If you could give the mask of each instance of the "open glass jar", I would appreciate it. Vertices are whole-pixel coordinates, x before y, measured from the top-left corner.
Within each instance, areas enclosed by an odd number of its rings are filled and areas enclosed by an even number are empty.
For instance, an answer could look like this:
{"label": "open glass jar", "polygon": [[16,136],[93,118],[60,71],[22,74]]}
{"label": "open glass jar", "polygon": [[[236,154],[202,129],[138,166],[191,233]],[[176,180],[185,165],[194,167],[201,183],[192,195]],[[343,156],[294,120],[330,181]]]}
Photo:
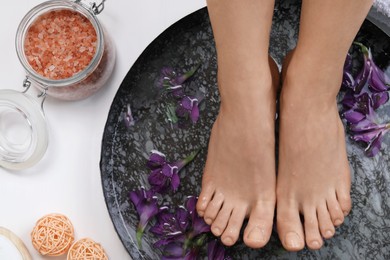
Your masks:
{"label": "open glass jar", "polygon": [[[43,102],[46,96],[64,100],[80,100],[90,96],[102,88],[112,73],[115,62],[115,48],[110,38],[96,16],[104,9],[104,0],[99,3],[76,0],[51,0],[43,3],[31,9],[20,22],[16,36],[16,49],[18,57],[26,72],[26,78],[23,84],[25,89],[22,93],[10,90],[0,90],[0,166],[12,170],[21,170],[32,166],[42,158],[48,145],[48,136],[45,117],[43,111]],[[42,93],[37,97],[32,97],[26,93],[31,85],[36,88]]]}

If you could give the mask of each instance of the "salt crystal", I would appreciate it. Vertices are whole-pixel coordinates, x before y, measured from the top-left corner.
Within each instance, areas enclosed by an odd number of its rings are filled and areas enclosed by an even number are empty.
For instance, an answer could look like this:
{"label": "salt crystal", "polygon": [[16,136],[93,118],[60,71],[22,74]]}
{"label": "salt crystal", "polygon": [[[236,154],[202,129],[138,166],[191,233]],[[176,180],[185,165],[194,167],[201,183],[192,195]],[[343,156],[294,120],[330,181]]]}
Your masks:
{"label": "salt crystal", "polygon": [[68,56],[64,59],[63,60],[67,62],[72,59],[72,56],[70,55]]}
{"label": "salt crystal", "polygon": [[91,61],[95,54],[97,37],[96,32],[92,24],[87,18],[76,12],[71,10],[57,10],[44,13],[35,20],[29,28],[26,35],[24,49],[27,59],[34,70],[43,76],[52,79],[62,79],[70,77],[85,69]]}

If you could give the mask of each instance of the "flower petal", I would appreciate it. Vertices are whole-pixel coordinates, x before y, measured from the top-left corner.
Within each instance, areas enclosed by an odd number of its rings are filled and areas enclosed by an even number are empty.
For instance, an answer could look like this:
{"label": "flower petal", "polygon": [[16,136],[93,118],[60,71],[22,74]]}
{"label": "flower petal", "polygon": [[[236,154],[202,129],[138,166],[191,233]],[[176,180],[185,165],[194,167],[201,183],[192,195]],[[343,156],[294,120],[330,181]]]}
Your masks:
{"label": "flower petal", "polygon": [[196,212],[196,208],[197,198],[193,196],[189,196],[187,199],[186,204],[186,208],[190,215],[197,214]]}
{"label": "flower petal", "polygon": [[347,89],[352,89],[355,83],[355,81],[352,75],[348,72],[344,72],[343,76],[342,85],[344,87],[349,88]]}
{"label": "flower petal", "polygon": [[171,243],[167,245],[166,245],[163,250],[163,255],[166,257],[180,257],[184,256],[185,251],[184,250],[184,245],[180,243]]}
{"label": "flower petal", "polygon": [[174,97],[177,98],[182,98],[185,94],[182,86],[181,88],[177,88],[172,90],[171,92]]}
{"label": "flower petal", "polygon": [[344,65],[344,70],[345,70],[349,71],[352,67],[352,58],[351,54],[347,53],[346,59]]}
{"label": "flower petal", "polygon": [[351,124],[349,127],[349,129],[353,132],[357,133],[371,131],[376,130],[378,126],[379,125],[374,122],[373,122],[367,118],[364,118],[366,119],[360,121],[356,124]]}
{"label": "flower petal", "polygon": [[384,77],[384,73],[372,62],[372,71],[371,76],[369,79],[369,85],[370,89],[374,92],[380,92],[387,91],[388,89]]}
{"label": "flower petal", "polygon": [[178,107],[176,109],[176,115],[179,117],[186,117],[188,114],[188,110],[183,107],[184,106],[178,105]]}
{"label": "flower petal", "polygon": [[186,230],[188,228],[190,220],[190,216],[187,210],[183,208],[178,208],[176,212],[176,216],[177,222],[178,225],[180,230]]}
{"label": "flower petal", "polygon": [[142,209],[140,216],[140,225],[144,227],[158,212],[158,210],[157,203],[153,203],[146,203],[141,206],[143,206]]}
{"label": "flower petal", "polygon": [[172,176],[171,183],[172,189],[175,193],[176,192],[180,184],[180,178],[177,172],[175,172]]}
{"label": "flower petal", "polygon": [[344,96],[341,102],[343,106],[347,108],[351,108],[354,107],[354,106],[356,102],[354,95],[352,91],[347,91]]}
{"label": "flower petal", "polygon": [[161,193],[165,191],[167,187],[167,183],[169,183],[169,179],[163,174],[162,174],[160,169],[156,169],[151,172],[148,178],[149,183],[153,188],[154,191]]}
{"label": "flower petal", "polygon": [[343,113],[344,118],[350,123],[353,124],[355,124],[361,121],[365,118],[365,115],[352,109]]}
{"label": "flower petal", "polygon": [[382,141],[383,139],[383,135],[381,131],[372,141],[365,150],[368,157],[373,157],[377,154],[378,154],[381,148]]}
{"label": "flower petal", "polygon": [[199,67],[201,65],[198,65],[194,67],[190,70],[181,75],[176,78],[175,78],[174,82],[178,85],[181,85],[182,84],[194,74]]}
{"label": "flower petal", "polygon": [[131,191],[129,194],[130,199],[134,205],[136,208],[137,206],[142,199],[144,199],[143,192],[140,190],[136,190],[138,191]]}
{"label": "flower petal", "polygon": [[367,83],[367,82],[372,70],[371,66],[371,62],[365,58],[364,66],[358,74],[356,78],[354,87],[355,93],[359,94]]}
{"label": "flower petal", "polygon": [[378,131],[374,130],[376,131],[371,131],[367,132],[354,134],[352,135],[352,139],[356,141],[361,141],[367,144],[368,144],[377,136],[378,132]]}
{"label": "flower petal", "polygon": [[197,104],[195,104],[192,109],[190,117],[191,117],[191,120],[194,125],[198,120],[199,118],[199,108]]}
{"label": "flower petal", "polygon": [[376,93],[372,94],[373,105],[373,109],[375,110],[389,101],[389,93],[387,92],[382,92],[380,93]]}
{"label": "flower petal", "polygon": [[170,165],[172,164],[167,164],[163,166],[162,169],[161,173],[165,176],[169,178],[173,178],[172,177],[175,171],[177,171],[177,167],[175,166]]}
{"label": "flower petal", "polygon": [[185,96],[185,98],[184,96],[180,103],[183,108],[189,111],[191,111],[193,106],[193,104],[192,100],[189,96]]}
{"label": "flower petal", "polygon": [[129,127],[134,126],[135,122],[134,118],[133,117],[130,105],[129,103],[127,106],[127,109],[124,117],[124,121],[127,128],[131,128]]}
{"label": "flower petal", "polygon": [[151,154],[147,163],[147,167],[148,167],[153,170],[160,167],[166,163],[166,156],[162,153],[156,150],[152,150],[151,153]]}

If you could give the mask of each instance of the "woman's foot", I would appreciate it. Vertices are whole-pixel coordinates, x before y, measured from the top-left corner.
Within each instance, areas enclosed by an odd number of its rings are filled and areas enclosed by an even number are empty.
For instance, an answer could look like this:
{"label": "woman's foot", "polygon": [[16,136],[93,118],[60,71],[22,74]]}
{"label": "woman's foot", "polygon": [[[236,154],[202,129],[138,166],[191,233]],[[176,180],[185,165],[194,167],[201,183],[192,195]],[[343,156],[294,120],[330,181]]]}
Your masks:
{"label": "woman's foot", "polygon": [[[292,251],[301,250],[306,245],[311,249],[319,249],[323,244],[323,239],[331,238],[335,232],[335,226],[339,226],[351,209],[350,188],[350,171],[346,153],[344,129],[338,113],[336,97],[341,82],[342,64],[320,64],[320,60],[305,58],[304,53],[295,53],[289,62],[284,65],[284,80],[281,97],[279,161],[277,187],[277,228],[280,239],[285,249]],[[303,224],[300,220],[303,216]]]}
{"label": "woman's foot", "polygon": [[[276,88],[279,84],[278,70],[275,63],[271,61],[264,66],[257,64],[248,67],[256,69],[257,73],[250,73],[242,67],[231,73],[219,70],[219,81],[221,92],[221,105],[219,114],[212,130],[208,150],[208,154],[202,182],[202,191],[199,197],[197,208],[198,213],[209,224],[214,235],[219,236],[225,245],[230,246],[236,243],[245,218],[249,217],[248,225],[245,229],[243,238],[246,245],[253,248],[263,247],[268,241],[271,235],[275,204],[275,155],[274,132],[275,110],[275,96]],[[226,85],[231,83],[233,88]]]}

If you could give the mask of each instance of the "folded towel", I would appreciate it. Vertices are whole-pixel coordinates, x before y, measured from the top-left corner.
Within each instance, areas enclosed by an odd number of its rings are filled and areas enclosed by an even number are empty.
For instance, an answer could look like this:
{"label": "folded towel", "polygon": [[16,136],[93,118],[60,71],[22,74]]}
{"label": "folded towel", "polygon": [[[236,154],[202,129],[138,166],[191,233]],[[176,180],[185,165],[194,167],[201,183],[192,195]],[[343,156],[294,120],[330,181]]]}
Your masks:
{"label": "folded towel", "polygon": [[390,0],[375,0],[373,6],[370,11],[367,18],[377,26],[383,30],[384,32],[390,36]]}
{"label": "folded towel", "polygon": [[375,0],[373,6],[378,12],[383,14],[387,16],[388,17],[390,17],[390,0]]}

